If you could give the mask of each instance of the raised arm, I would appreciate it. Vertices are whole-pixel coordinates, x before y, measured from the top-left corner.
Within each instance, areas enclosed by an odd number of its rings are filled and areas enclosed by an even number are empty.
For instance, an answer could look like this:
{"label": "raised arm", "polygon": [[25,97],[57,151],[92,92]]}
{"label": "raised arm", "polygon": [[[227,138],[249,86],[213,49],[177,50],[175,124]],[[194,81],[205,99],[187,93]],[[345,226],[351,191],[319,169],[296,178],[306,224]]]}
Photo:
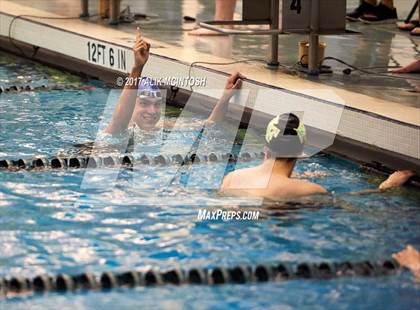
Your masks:
{"label": "raised arm", "polygon": [[139,28],[137,28],[136,42],[133,48],[134,58],[134,65],[130,74],[130,83],[125,83],[124,88],[114,112],[110,123],[104,131],[105,133],[116,134],[120,133],[127,129],[130,122],[136,101],[137,89],[138,84],[140,81],[142,71],[149,57],[150,44],[143,39]]}
{"label": "raised arm", "polygon": [[227,112],[229,101],[234,94],[236,90],[241,89],[242,81],[245,77],[238,72],[236,72],[229,77],[225,86],[224,92],[222,96],[217,103],[212,112],[206,121],[208,123],[218,122],[222,121]]}

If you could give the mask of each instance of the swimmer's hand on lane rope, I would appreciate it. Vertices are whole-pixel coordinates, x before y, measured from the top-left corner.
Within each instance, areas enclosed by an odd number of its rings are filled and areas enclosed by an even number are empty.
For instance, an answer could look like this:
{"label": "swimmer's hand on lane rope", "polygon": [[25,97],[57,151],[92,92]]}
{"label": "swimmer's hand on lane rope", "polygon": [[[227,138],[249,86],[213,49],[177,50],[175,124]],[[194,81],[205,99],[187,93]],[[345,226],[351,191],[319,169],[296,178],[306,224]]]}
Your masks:
{"label": "swimmer's hand on lane rope", "polygon": [[133,45],[134,60],[134,64],[136,68],[139,68],[144,66],[148,60],[149,56],[150,47],[151,47],[150,43],[145,40],[142,36],[142,34],[139,27],[137,27],[136,41],[134,47]]}
{"label": "swimmer's hand on lane rope", "polygon": [[246,78],[245,76],[238,72],[234,72],[228,79],[225,85],[223,96],[224,97],[222,98],[229,99],[234,95],[236,90],[240,89],[242,85],[242,80]]}

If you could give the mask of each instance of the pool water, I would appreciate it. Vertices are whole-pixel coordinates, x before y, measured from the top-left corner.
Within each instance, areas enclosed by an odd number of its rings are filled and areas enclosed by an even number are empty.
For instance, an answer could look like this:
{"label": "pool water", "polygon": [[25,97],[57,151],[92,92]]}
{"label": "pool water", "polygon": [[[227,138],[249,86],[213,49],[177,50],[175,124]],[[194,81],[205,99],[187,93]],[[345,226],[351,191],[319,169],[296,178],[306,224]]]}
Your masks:
{"label": "pool water", "polygon": [[[322,154],[298,162],[297,172],[320,171],[328,173],[327,177],[312,179],[334,193],[334,198],[319,198],[301,207],[283,202],[262,206],[254,199],[218,195],[216,189],[220,183],[220,172],[226,168],[223,163],[195,165],[195,181],[192,186],[184,187],[177,181],[168,186],[177,171],[177,167],[142,166],[120,170],[112,186],[89,188],[82,187],[86,170],[79,169],[30,172],[16,172],[0,171],[0,277],[15,275],[30,277],[41,274],[117,271],[154,267],[161,269],[224,266],[280,261],[289,262],[352,261],[385,259],[409,243],[420,249],[420,195],[417,189],[407,187],[380,194],[349,196],[347,192],[376,187],[383,178],[362,172],[356,164],[334,156]],[[198,286],[167,287],[88,293],[57,294],[0,300],[0,309],[68,309],[113,309],[117,304],[119,309],[148,308],[215,308],[226,309],[249,308],[278,309],[306,308],[335,309],[413,309],[419,306],[420,287],[406,271],[395,276],[376,278],[346,278],[327,281],[299,280],[277,283],[230,285],[216,287]],[[33,83],[72,83],[95,86],[94,90],[43,91],[0,94],[0,159],[30,158],[36,155],[52,156],[64,150],[74,151],[74,144],[94,140],[104,116],[103,112],[111,91],[99,82],[87,81],[0,53],[0,85],[11,85],[22,81]],[[198,209],[235,208],[241,206],[262,211],[258,221],[197,221]],[[216,138],[203,140],[206,151],[225,152],[224,128],[216,128]],[[172,139],[182,146],[189,145],[198,132],[195,126],[174,132]],[[105,183],[112,168],[99,168],[94,175]],[[187,120],[193,124],[200,122],[203,116],[188,113]],[[237,163],[239,168],[258,164],[254,161]],[[179,111],[168,107],[167,117],[172,118]],[[250,150],[259,151],[261,146],[256,143]]]}

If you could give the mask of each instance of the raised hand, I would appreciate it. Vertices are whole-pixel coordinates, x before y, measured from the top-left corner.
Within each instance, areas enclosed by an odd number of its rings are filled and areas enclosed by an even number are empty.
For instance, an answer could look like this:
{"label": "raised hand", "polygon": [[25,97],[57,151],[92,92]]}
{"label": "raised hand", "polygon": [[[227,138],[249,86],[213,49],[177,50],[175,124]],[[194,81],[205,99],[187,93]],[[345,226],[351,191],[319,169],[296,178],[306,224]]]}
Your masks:
{"label": "raised hand", "polygon": [[233,73],[228,79],[226,83],[224,92],[224,96],[230,97],[233,96],[235,90],[240,89],[242,85],[242,80],[246,78],[238,72]]}
{"label": "raised hand", "polygon": [[143,67],[146,63],[149,57],[150,43],[149,43],[143,39],[141,32],[139,28],[137,28],[136,42],[133,48],[134,58],[134,64],[136,68]]}

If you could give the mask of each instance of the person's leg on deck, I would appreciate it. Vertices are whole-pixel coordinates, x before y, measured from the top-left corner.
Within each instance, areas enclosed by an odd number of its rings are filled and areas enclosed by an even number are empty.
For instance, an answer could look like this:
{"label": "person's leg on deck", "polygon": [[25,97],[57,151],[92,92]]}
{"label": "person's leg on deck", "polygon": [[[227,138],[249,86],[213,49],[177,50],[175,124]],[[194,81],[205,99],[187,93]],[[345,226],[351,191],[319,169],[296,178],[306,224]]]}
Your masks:
{"label": "person's leg on deck", "polygon": [[359,19],[363,22],[368,24],[372,24],[379,23],[377,24],[386,23],[392,23],[396,22],[398,18],[396,9],[394,6],[393,0],[381,0],[379,4],[377,5],[372,13],[366,13],[362,15]]}
{"label": "person's leg on deck", "polygon": [[346,19],[350,21],[359,21],[359,18],[365,14],[373,13],[377,4],[377,0],[361,0],[359,6],[351,12],[346,14]]}
{"label": "person's leg on deck", "polygon": [[415,28],[411,30],[410,34],[416,36],[420,36],[420,21],[419,23],[420,19],[420,0],[418,0],[418,18],[417,23]]}
{"label": "person's leg on deck", "polygon": [[[234,13],[236,4],[236,0],[215,0],[215,11],[214,20],[230,21],[233,20]],[[202,28],[198,28],[193,30],[188,33],[190,35],[202,36],[206,36],[223,35],[222,33],[218,33],[218,32],[207,29]]]}

